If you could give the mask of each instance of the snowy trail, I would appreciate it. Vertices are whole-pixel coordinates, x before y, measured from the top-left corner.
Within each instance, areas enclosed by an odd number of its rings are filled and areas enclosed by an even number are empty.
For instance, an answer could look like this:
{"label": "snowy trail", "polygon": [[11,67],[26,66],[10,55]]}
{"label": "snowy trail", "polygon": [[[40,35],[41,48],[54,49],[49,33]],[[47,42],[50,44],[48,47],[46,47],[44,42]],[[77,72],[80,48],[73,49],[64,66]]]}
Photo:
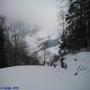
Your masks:
{"label": "snowy trail", "polygon": [[3,86],[3,87],[8,86],[15,86],[19,87],[19,90],[90,90],[90,86],[88,89],[88,87],[86,87],[90,85],[87,85],[86,84],[87,81],[87,84],[90,84],[90,80],[89,82],[87,77],[86,79],[87,76],[75,77],[74,75],[66,74],[66,71],[62,70],[64,71],[60,71],[59,67],[55,69],[52,67],[34,66],[16,66],[18,67],[8,68],[0,70],[0,87]]}
{"label": "snowy trail", "polygon": [[[66,59],[67,65],[68,63],[68,68],[66,69],[61,69],[60,66],[58,66],[55,68],[52,66],[20,66],[5,68],[4,69],[0,69],[0,88],[3,87],[20,87],[17,89],[10,89],[13,90],[90,90],[90,53],[86,53],[86,56],[85,53],[82,53],[77,55],[71,56],[72,55],[66,57],[68,58]],[[85,68],[88,70],[83,70],[83,67],[81,67],[80,71],[76,77],[74,74],[76,72],[77,68],[79,65],[87,66],[88,68],[89,69]],[[73,60],[77,57],[77,61]],[[0,89],[1,90],[7,90],[5,89]],[[67,62],[67,59],[69,61]],[[83,62],[81,61],[84,60]]]}
{"label": "snowy trail", "polygon": [[[20,87],[21,90],[45,90],[43,89],[48,90],[59,90],[61,88],[60,81],[61,83],[60,78],[60,72],[56,72],[55,73],[54,68],[49,67],[31,66],[26,66],[22,67],[23,66],[19,67],[8,68],[8,71],[7,71],[6,70],[7,69],[1,70],[0,79],[1,77],[0,82],[1,83],[3,84],[1,85],[7,85],[11,86],[11,85],[15,86],[15,85]],[[5,73],[4,70],[5,70],[6,71]],[[62,75],[61,76],[62,78]]]}

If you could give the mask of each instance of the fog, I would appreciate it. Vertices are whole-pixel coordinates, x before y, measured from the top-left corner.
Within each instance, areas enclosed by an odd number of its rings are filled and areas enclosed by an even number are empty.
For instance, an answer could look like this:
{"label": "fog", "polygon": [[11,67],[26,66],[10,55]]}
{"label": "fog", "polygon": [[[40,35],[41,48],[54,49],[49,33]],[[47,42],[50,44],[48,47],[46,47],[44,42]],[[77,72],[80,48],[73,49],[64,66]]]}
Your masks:
{"label": "fog", "polygon": [[39,35],[43,34],[43,36],[47,36],[46,35],[54,33],[56,30],[57,32],[57,10],[58,12],[57,7],[57,1],[55,0],[0,0],[0,14],[5,15],[7,17],[12,20],[19,21],[23,22],[29,25],[29,24],[31,25],[35,25],[40,28],[40,32],[38,33]]}

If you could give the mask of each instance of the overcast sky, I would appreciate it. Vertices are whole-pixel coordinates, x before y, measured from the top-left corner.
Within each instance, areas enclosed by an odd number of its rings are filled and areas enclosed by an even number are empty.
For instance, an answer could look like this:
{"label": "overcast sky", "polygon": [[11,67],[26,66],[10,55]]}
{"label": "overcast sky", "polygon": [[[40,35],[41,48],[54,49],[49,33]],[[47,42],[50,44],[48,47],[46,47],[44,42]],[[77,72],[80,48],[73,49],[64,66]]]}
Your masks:
{"label": "overcast sky", "polygon": [[0,13],[5,15],[10,18],[13,19],[25,22],[25,23],[29,24],[38,25],[36,26],[40,27],[40,34],[44,34],[43,35],[50,33],[55,33],[53,32],[57,31],[57,10],[58,12],[57,7],[57,1],[55,0],[0,0]]}

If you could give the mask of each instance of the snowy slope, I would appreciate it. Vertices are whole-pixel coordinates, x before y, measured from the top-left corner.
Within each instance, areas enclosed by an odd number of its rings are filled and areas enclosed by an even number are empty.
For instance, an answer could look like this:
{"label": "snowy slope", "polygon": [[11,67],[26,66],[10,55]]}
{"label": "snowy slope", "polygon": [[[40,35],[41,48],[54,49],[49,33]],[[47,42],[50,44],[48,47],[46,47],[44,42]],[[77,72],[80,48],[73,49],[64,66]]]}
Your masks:
{"label": "snowy slope", "polygon": [[[88,52],[83,52],[85,53],[80,53],[76,55],[70,55],[66,56],[66,60],[65,62],[67,63],[68,67],[67,69],[61,69],[60,66],[57,66],[55,69],[52,65],[51,67],[49,66],[21,66],[11,67],[3,69],[0,70],[0,88],[3,87],[19,87],[19,89],[17,90],[90,90],[90,53]],[[82,71],[80,68],[80,72],[79,72],[76,77],[74,74],[76,72],[79,65],[81,65]],[[85,67],[85,69],[82,68]],[[4,88],[3,90],[5,90]]]}
{"label": "snowy slope", "polygon": [[43,58],[40,58],[40,61],[43,61],[44,59],[44,51],[43,47],[45,42],[47,43],[46,50],[46,56],[45,54],[46,58],[46,61],[48,61],[53,58],[54,55],[57,54],[58,54],[59,44],[58,42],[59,36],[57,31],[56,33],[54,33],[48,36],[43,38],[39,38],[38,42],[38,46],[36,50],[37,52],[38,50],[38,56]]}
{"label": "snowy slope", "polygon": [[47,60],[45,61],[49,61],[50,58],[54,56],[52,55],[58,54],[59,44],[58,42],[59,36],[58,30],[57,32],[55,32],[51,34],[47,34],[47,36],[44,35],[43,37],[43,35],[39,36],[37,35],[32,37],[28,36],[26,38],[27,42],[29,46],[29,49],[30,53],[36,52],[38,56],[40,61],[41,61],[45,60],[43,59],[44,57],[44,52],[43,47],[45,42],[47,42],[48,43],[46,49],[46,53],[50,53],[46,55]]}
{"label": "snowy slope", "polygon": [[70,71],[69,72],[73,73],[77,72],[77,74],[85,72],[89,72],[88,71],[90,72],[90,52],[81,52],[79,53],[74,55],[70,54],[65,56],[65,63],[67,63],[68,67],[66,68]]}
{"label": "snowy slope", "polygon": [[[31,50],[30,51],[32,50],[33,51],[37,52],[43,50],[43,44],[44,44],[44,42],[48,42],[47,49],[49,51],[52,53],[53,51],[54,53],[56,52],[57,53],[58,52],[58,49],[55,48],[58,48],[59,44],[58,44],[59,34],[57,30],[57,31],[51,34],[49,33],[49,34],[47,34],[47,36],[43,35],[42,33],[40,35],[36,34],[36,36],[34,36],[32,35],[32,37],[31,36],[28,36],[26,37],[26,40],[29,45]],[[31,48],[32,48],[32,49]],[[55,52],[54,51],[55,51]]]}

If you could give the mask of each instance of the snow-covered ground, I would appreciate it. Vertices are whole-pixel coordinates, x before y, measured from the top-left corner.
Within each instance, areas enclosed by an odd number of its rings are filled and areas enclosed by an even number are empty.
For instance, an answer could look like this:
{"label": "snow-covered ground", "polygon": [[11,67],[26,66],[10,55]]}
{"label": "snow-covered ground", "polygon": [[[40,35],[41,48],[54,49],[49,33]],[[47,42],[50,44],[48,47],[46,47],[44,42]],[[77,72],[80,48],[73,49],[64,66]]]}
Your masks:
{"label": "snow-covered ground", "polygon": [[[90,90],[90,52],[84,52],[74,55],[68,55],[64,58],[66,58],[65,62],[66,62],[68,66],[67,65],[67,69],[61,69],[60,66],[58,66],[55,68],[52,66],[20,66],[5,68],[0,70],[0,88],[1,88],[0,90],[6,90],[5,88],[3,89],[3,87],[19,87],[15,89],[18,90]],[[75,73],[77,72],[77,74],[75,77]],[[13,90],[12,88],[11,90]]]}

